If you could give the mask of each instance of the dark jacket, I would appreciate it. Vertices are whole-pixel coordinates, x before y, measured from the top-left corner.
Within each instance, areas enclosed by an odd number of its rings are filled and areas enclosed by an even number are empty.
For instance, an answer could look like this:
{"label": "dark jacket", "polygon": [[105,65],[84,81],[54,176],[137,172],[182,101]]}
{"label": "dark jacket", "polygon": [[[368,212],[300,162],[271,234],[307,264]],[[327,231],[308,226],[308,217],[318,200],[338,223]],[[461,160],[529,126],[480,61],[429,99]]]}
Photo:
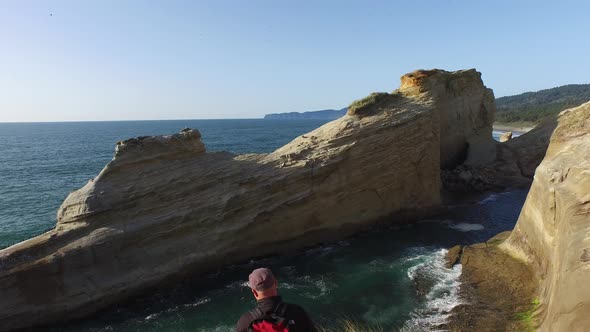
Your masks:
{"label": "dark jacket", "polygon": [[[285,313],[286,319],[296,322],[291,330],[295,332],[316,332],[317,330],[313,322],[304,309],[297,305],[286,303],[287,307]],[[257,302],[256,307],[260,308],[265,314],[272,314],[279,304],[283,302],[281,296],[276,296],[263,299]],[[236,332],[247,332],[250,325],[254,320],[261,318],[262,317],[256,317],[256,311],[252,310],[242,315],[237,324]]]}

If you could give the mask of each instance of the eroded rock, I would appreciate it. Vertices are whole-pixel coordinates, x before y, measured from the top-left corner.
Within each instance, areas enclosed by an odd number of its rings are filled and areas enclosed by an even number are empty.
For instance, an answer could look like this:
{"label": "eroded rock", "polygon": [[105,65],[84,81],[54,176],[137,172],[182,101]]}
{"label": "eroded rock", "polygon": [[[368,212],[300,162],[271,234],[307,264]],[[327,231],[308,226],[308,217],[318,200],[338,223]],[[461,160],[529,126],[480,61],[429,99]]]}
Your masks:
{"label": "eroded rock", "polygon": [[502,142],[506,142],[512,139],[513,133],[510,131],[504,133],[499,137],[499,141]]}
{"label": "eroded rock", "polygon": [[447,191],[462,193],[508,190],[514,188],[528,188],[532,181],[534,171],[541,162],[548,148],[550,138],[556,126],[556,119],[549,119],[532,130],[518,137],[513,138],[503,143],[496,142],[492,150],[487,146],[470,146],[469,154],[482,154],[493,155],[494,159],[488,162],[482,162],[476,163],[467,161],[451,169],[442,169],[441,176],[443,186]]}
{"label": "eroded rock", "polygon": [[452,309],[450,321],[443,327],[446,331],[511,331],[516,332],[528,330],[527,322],[522,321],[516,313],[531,310],[531,304],[534,300],[537,282],[531,267],[506,253],[499,248],[511,232],[505,232],[499,234],[485,243],[474,244],[463,247],[461,258],[462,270],[460,296],[464,303]]}
{"label": "eroded rock", "polygon": [[463,246],[459,245],[458,245],[451,247],[448,251],[445,257],[446,262],[445,264],[446,268],[451,268],[460,261],[463,249]]}

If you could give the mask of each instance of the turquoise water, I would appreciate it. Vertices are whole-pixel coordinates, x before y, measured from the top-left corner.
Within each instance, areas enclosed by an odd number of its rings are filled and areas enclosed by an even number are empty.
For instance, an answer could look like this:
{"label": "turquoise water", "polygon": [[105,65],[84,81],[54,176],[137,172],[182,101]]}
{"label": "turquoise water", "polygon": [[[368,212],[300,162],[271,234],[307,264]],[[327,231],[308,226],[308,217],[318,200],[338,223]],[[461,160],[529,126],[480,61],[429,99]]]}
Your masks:
{"label": "turquoise water", "polygon": [[[302,304],[320,324],[327,327],[344,318],[358,321],[369,326],[381,326],[388,330],[419,331],[435,330],[437,324],[444,322],[450,310],[462,300],[458,294],[460,265],[448,270],[443,266],[444,248],[459,243],[467,244],[484,240],[497,233],[513,227],[526,196],[526,191],[513,191],[480,198],[474,203],[450,207],[448,212],[413,225],[382,227],[339,242],[320,245],[289,256],[269,257],[228,267],[203,276],[184,279],[172,288],[167,287],[117,305],[86,319],[51,329],[60,331],[231,331],[240,314],[252,306],[253,300],[245,284],[249,272],[256,267],[267,266],[273,269],[279,280],[281,293],[286,300]],[[321,125],[322,121],[223,120],[100,122],[92,123],[0,124],[0,245],[6,246],[51,228],[55,224],[55,211],[69,191],[79,188],[111,159],[115,141],[135,136],[174,133],[185,127],[198,128],[209,150],[228,150],[234,152],[269,152],[301,134]]]}

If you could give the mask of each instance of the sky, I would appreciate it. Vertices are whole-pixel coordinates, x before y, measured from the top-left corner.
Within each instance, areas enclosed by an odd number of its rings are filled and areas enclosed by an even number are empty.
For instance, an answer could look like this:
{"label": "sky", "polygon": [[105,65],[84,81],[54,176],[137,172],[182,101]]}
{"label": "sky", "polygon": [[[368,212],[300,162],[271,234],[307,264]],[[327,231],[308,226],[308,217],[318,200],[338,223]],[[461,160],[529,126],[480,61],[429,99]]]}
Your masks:
{"label": "sky", "polygon": [[56,1],[0,0],[0,122],[242,118],[258,118],[267,113],[305,111],[344,107],[374,91],[392,91],[399,86],[399,76],[417,69],[439,68],[449,70],[475,68],[481,72],[485,84],[494,90],[497,97],[569,84],[590,82],[590,1],[529,1],[425,0],[403,1],[282,1],[278,0],[208,1]]}

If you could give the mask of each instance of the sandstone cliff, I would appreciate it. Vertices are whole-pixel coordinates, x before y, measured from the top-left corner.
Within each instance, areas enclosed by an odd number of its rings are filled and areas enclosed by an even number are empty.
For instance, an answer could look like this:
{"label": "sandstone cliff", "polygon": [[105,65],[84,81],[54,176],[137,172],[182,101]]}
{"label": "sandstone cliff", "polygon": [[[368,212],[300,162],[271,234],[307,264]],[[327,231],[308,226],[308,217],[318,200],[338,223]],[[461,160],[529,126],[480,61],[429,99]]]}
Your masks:
{"label": "sandstone cliff", "polygon": [[492,92],[483,86],[479,73],[474,70],[451,72],[434,70],[415,72],[402,77],[402,87],[392,93],[376,94],[354,104],[345,116],[297,138],[271,154],[235,155],[223,152],[207,153],[197,130],[187,130],[175,135],[130,139],[117,144],[114,158],[97,176],[82,188],[70,194],[59,209],[57,227],[47,233],[0,251],[0,330],[30,327],[83,316],[185,273],[202,272],[251,257],[275,253],[343,236],[388,216],[399,222],[436,211],[441,201],[440,168],[453,166],[466,160],[480,162],[496,156],[491,136],[494,109]]}
{"label": "sandstone cliff", "polygon": [[[427,91],[434,96],[434,107],[440,112],[441,168],[449,169],[464,163],[471,165],[480,165],[489,163],[495,160],[495,145],[490,135],[494,120],[495,108],[493,91],[480,84],[472,84],[480,79],[480,74],[474,71],[465,72],[461,77],[448,73],[442,73],[435,71],[419,71],[402,76],[399,92],[407,95],[419,94]],[[457,93],[461,94],[461,98],[457,98]]]}
{"label": "sandstone cliff", "polygon": [[514,256],[519,257],[532,265],[540,280],[539,302],[540,306],[536,312],[540,331],[587,331],[590,326],[590,127],[590,102],[578,107],[564,111],[558,117],[558,125],[552,136],[545,158],[535,172],[534,181],[514,231],[502,247]]}

